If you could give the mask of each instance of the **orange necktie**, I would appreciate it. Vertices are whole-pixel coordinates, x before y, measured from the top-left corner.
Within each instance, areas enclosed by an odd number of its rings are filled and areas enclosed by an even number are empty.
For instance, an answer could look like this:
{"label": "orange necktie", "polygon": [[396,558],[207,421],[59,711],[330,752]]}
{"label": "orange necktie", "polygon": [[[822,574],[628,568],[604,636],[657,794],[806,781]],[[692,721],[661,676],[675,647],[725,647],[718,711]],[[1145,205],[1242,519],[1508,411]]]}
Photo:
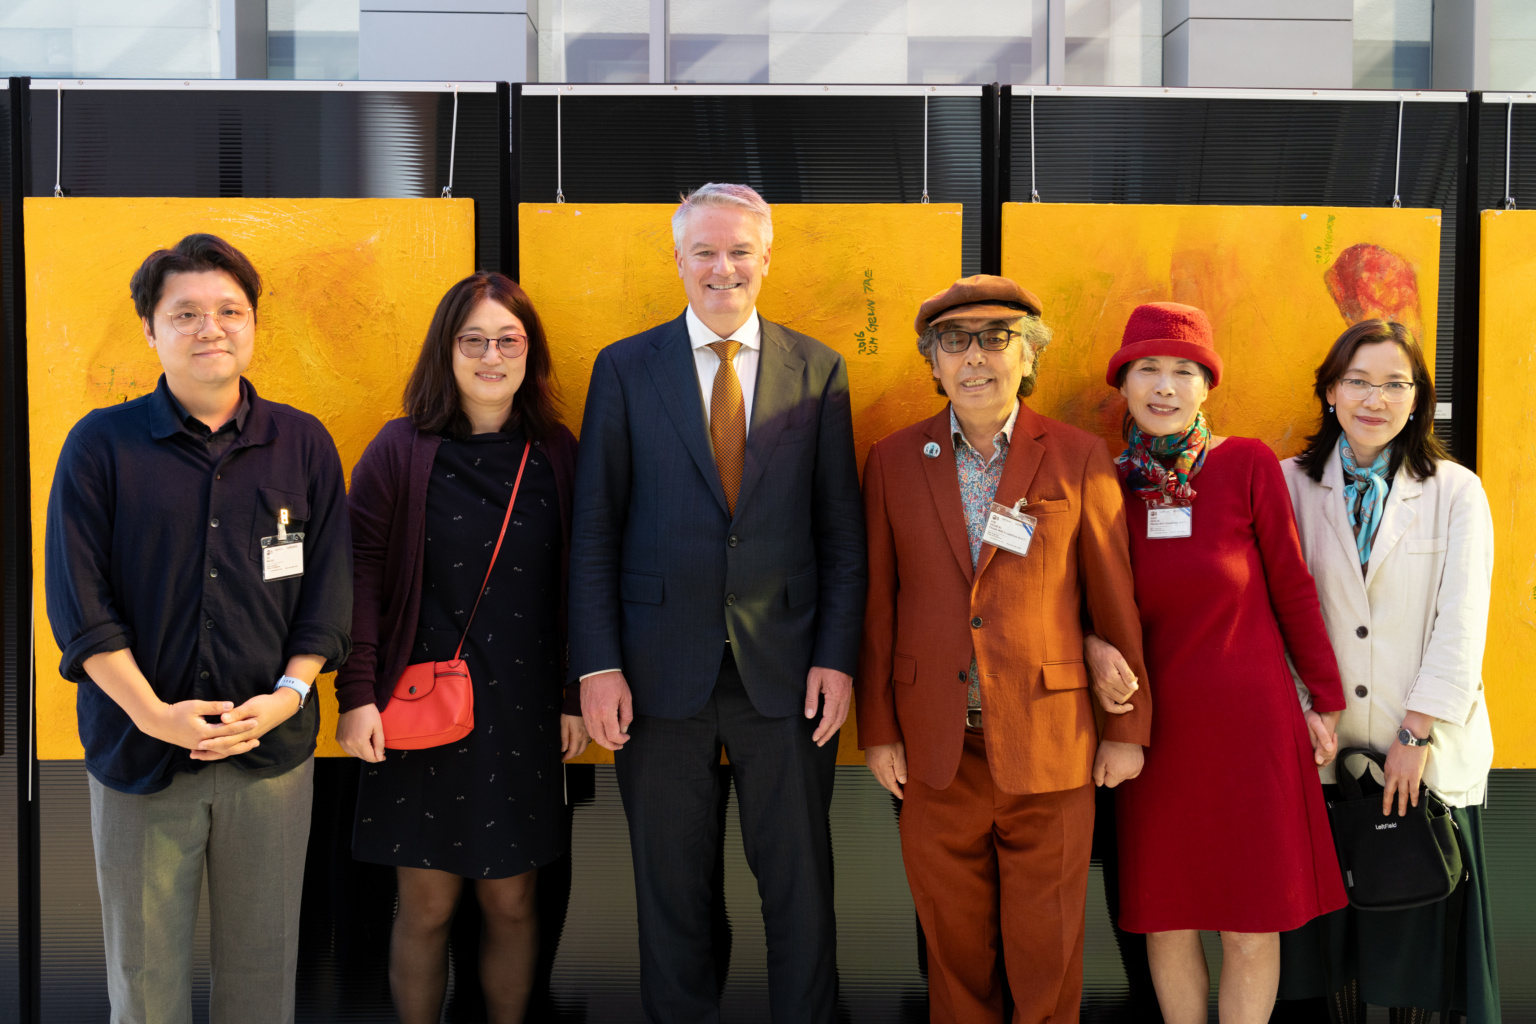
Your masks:
{"label": "orange necktie", "polygon": [[710,410],[710,437],[729,511],[733,516],[743,474],[746,431],[746,421],[742,388],[732,361],[743,343],[733,340],[712,342],[708,346],[720,358],[720,365],[713,382]]}

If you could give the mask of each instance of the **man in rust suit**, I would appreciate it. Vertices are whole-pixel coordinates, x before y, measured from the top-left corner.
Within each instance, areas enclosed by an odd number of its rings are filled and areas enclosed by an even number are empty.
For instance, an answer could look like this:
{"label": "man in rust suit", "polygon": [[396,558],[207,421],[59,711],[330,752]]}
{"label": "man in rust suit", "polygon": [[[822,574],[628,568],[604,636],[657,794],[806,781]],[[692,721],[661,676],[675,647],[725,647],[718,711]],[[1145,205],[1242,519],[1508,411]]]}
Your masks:
{"label": "man in rust suit", "polygon": [[[900,819],[903,859],[928,948],[930,1004],[934,1022],[1000,1022],[1003,1012],[1000,948],[1019,1022],[1076,1022],[1081,998],[1085,900],[1094,817],[1094,784],[1112,786],[1139,773],[1151,715],[1120,488],[1106,444],[1097,436],[1037,414],[1021,402],[1034,389],[1039,357],[1050,338],[1037,297],[1007,278],[977,275],[923,302],[915,324],[920,347],[949,403],[942,412],[878,441],[869,454],[864,482],[870,582],[856,689],[859,736],[872,772],[903,804]],[[1117,644],[1141,684],[1133,712],[1098,723],[1088,684],[1083,638],[1090,629]]]}

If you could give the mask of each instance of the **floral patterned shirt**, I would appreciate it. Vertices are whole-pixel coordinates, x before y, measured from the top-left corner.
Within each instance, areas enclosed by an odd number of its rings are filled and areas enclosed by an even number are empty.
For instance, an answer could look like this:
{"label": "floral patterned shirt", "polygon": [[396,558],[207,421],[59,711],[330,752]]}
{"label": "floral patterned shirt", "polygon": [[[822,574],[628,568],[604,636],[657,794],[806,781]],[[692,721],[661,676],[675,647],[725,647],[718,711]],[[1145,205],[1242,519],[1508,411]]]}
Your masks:
{"label": "floral patterned shirt", "polygon": [[[990,460],[983,459],[982,454],[966,440],[951,405],[950,412],[950,428],[956,459],[957,476],[967,530],[973,569],[977,564],[987,521],[1007,456],[1012,432],[1020,409],[1017,399],[1009,418],[993,439],[994,453]],[[978,667],[973,653],[968,679],[968,707],[975,710],[981,708]]]}

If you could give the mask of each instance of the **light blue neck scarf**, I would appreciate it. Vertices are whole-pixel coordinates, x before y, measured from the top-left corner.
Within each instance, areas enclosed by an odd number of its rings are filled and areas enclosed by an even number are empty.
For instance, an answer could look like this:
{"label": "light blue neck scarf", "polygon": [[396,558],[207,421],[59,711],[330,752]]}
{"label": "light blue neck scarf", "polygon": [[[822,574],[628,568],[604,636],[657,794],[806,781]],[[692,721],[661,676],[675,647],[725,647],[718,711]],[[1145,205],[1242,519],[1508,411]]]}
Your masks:
{"label": "light blue neck scarf", "polygon": [[1385,502],[1390,489],[1388,479],[1391,445],[1384,447],[1370,467],[1363,470],[1356,465],[1353,453],[1344,435],[1340,436],[1340,451],[1345,482],[1344,498],[1348,523],[1354,529],[1362,571],[1368,566],[1374,538],[1380,523]]}

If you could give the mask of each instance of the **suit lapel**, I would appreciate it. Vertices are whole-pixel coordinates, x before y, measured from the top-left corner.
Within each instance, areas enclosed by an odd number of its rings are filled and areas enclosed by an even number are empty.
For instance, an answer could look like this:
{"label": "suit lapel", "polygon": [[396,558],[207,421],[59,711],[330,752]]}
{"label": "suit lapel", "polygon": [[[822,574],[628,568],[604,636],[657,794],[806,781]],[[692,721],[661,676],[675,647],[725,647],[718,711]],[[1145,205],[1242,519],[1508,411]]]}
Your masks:
{"label": "suit lapel", "polygon": [[706,429],[698,376],[684,316],[678,316],[658,340],[645,363],[670,418],[722,509],[727,510],[727,503]]}
{"label": "suit lapel", "polygon": [[960,493],[953,443],[949,430],[949,408],[947,404],[944,409],[928,421],[925,427],[926,444],[938,445],[938,456],[930,458],[925,455],[921,458],[928,486],[946,536],[968,583],[973,583],[975,575],[971,560],[968,536]]}
{"label": "suit lapel", "polygon": [[[1045,448],[1037,439],[1044,431],[1044,426],[1039,417],[1021,404],[1009,445],[1009,450],[993,501],[1010,507],[1025,496],[1043,459]],[[980,550],[976,573],[978,577],[986,570],[996,551],[994,545],[983,543]]]}
{"label": "suit lapel", "polygon": [[1358,569],[1353,575],[1363,588],[1363,575],[1358,572],[1359,556],[1354,531],[1348,522],[1345,501],[1342,462],[1339,452],[1336,447],[1325,465],[1321,484],[1330,491],[1324,501],[1325,518],[1348,563]]}
{"label": "suit lapel", "polygon": [[745,505],[763,474],[795,403],[806,400],[803,384],[805,360],[794,351],[785,331],[778,325],[760,318],[761,343],[751,419],[746,444],[742,479],[737,502],[738,511]]}
{"label": "suit lapel", "polygon": [[1382,520],[1372,544],[1372,549],[1364,584],[1368,589],[1381,564],[1401,539],[1416,516],[1416,500],[1422,492],[1423,482],[1412,477],[1405,467],[1400,466],[1383,508]]}

